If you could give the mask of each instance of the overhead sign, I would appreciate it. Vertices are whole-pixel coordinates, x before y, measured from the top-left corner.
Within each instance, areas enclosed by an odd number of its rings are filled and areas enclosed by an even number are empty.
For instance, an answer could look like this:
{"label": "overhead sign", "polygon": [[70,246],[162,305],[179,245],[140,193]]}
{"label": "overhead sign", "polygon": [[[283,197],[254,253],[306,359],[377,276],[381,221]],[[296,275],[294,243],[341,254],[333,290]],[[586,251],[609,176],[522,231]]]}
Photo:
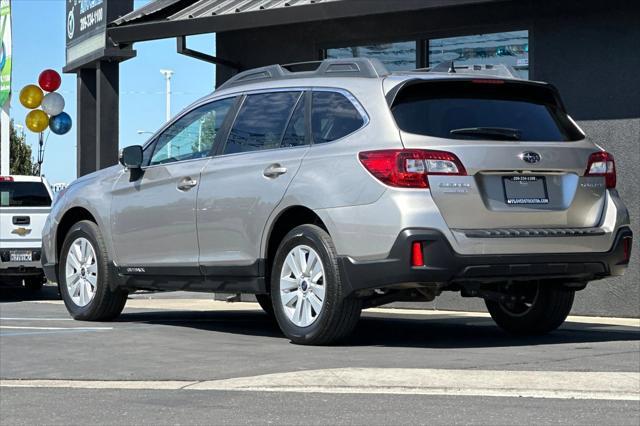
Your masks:
{"label": "overhead sign", "polygon": [[106,13],[106,0],[66,0],[66,15],[67,63],[73,62],[81,58],[101,50],[105,48],[105,33],[107,20]]}
{"label": "overhead sign", "polygon": [[11,79],[12,57],[11,53],[12,49],[11,30],[11,7],[10,0],[0,0],[0,37],[1,41],[0,52],[0,107],[6,104],[11,92]]}
{"label": "overhead sign", "polygon": [[133,0],[65,0],[66,6],[65,24],[66,42],[66,65],[91,62],[97,58],[104,56],[107,45],[106,33],[108,23],[112,20],[131,11],[133,7]]}
{"label": "overhead sign", "polygon": [[67,0],[66,17],[67,15],[67,44],[73,44],[73,42],[79,41],[95,34],[103,33],[106,26],[105,4],[104,0]]}

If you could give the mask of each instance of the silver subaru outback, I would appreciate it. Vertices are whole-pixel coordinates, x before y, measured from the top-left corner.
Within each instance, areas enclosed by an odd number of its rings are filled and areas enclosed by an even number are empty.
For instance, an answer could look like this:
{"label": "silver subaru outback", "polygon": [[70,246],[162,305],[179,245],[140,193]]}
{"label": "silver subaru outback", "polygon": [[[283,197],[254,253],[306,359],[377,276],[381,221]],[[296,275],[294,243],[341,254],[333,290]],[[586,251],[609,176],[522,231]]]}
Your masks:
{"label": "silver subaru outback", "polygon": [[209,291],[255,294],[263,309],[275,317],[285,336],[299,344],[327,344],[345,338],[354,329],[362,309],[397,301],[431,301],[445,290],[483,299],[496,324],[511,333],[541,334],[559,327],[570,312],[575,292],[596,280],[624,273],[629,262],[632,238],[628,213],[616,190],[614,157],[589,140],[567,113],[556,89],[549,84],[518,79],[507,66],[444,67],[391,74],[375,59],[324,60],[311,69],[276,65],[242,72],[179,114],[144,145],[124,148],[120,164],[77,179],[58,199],[44,227],[42,259],[48,278],[57,282],[69,313],[79,320],[110,320],[121,313],[129,292],[139,289]]}

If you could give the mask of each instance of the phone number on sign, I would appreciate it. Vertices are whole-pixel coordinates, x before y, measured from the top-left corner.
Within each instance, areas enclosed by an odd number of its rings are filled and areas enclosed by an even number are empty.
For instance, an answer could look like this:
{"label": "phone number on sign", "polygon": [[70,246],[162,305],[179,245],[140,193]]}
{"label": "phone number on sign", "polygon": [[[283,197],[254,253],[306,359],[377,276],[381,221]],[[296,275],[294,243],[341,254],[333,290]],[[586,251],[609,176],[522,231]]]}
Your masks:
{"label": "phone number on sign", "polygon": [[80,18],[80,31],[83,31],[102,21],[103,17],[103,9],[101,8],[88,13]]}

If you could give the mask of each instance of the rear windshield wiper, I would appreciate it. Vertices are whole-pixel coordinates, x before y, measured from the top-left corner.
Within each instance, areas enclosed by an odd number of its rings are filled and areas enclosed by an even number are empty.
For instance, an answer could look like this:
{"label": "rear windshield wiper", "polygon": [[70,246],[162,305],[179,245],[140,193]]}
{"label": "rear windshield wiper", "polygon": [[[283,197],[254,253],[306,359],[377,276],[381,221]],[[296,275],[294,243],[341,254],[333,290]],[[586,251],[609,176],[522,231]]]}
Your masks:
{"label": "rear windshield wiper", "polygon": [[457,135],[482,136],[505,140],[521,140],[521,134],[520,130],[511,128],[491,127],[471,127],[469,128],[450,129],[450,134]]}

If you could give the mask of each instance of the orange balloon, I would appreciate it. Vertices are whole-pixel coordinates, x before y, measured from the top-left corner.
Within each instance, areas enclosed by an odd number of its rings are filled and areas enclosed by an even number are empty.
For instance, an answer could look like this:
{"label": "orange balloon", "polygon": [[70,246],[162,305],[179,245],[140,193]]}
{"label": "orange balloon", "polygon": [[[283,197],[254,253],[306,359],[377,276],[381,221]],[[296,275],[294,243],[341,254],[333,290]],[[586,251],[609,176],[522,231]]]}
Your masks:
{"label": "orange balloon", "polygon": [[24,87],[20,92],[19,98],[22,105],[26,108],[32,109],[37,108],[41,104],[43,97],[43,91],[37,86],[32,84]]}
{"label": "orange balloon", "polygon": [[28,112],[25,120],[27,128],[33,132],[39,133],[44,131],[48,127],[49,121],[49,117],[46,113],[39,109]]}

